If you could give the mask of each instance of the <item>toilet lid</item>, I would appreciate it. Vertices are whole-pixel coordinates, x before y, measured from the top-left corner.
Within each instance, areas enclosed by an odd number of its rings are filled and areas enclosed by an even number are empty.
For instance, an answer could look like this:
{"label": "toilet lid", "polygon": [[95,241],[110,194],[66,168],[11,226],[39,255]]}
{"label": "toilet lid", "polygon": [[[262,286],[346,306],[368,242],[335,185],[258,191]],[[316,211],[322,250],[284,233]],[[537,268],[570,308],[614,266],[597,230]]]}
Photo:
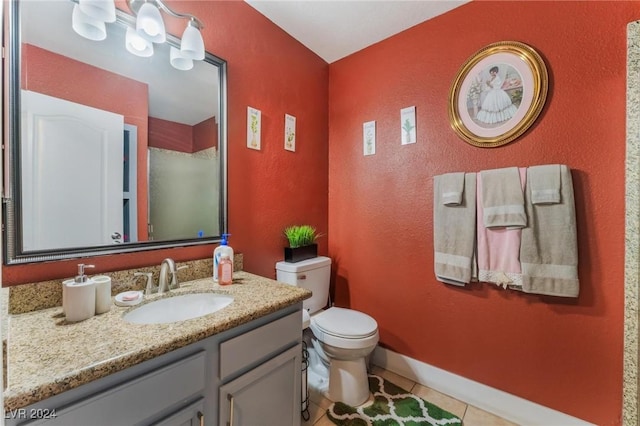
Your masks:
{"label": "toilet lid", "polygon": [[370,336],[376,333],[377,329],[377,322],[370,316],[361,312],[343,308],[333,307],[313,317],[314,325],[321,329],[324,333],[340,337],[355,338],[362,338]]}

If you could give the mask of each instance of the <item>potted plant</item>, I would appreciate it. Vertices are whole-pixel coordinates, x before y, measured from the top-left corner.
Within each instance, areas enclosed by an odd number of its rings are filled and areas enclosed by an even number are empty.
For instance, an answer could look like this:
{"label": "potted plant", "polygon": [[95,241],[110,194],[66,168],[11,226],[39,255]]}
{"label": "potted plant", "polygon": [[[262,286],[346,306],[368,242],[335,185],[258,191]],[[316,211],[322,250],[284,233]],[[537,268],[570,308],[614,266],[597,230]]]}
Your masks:
{"label": "potted plant", "polygon": [[285,227],[284,234],[289,243],[289,247],[284,247],[284,252],[285,262],[293,263],[312,258],[317,257],[317,246],[316,239],[320,236],[317,232],[315,228],[309,225],[294,225],[286,228]]}

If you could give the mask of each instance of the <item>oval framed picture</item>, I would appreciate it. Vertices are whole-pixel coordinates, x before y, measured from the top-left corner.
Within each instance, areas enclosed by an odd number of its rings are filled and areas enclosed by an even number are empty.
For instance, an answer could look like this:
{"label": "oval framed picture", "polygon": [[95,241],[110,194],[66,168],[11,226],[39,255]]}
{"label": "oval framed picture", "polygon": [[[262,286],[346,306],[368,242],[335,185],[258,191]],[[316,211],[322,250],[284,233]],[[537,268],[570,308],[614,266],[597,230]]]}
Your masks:
{"label": "oval framed picture", "polygon": [[509,143],[523,134],[533,123],[542,111],[548,91],[548,75],[544,62],[539,54],[531,47],[523,43],[512,41],[503,41],[491,44],[478,51],[463,64],[451,86],[448,104],[448,114],[452,128],[466,142],[479,147],[496,147]]}

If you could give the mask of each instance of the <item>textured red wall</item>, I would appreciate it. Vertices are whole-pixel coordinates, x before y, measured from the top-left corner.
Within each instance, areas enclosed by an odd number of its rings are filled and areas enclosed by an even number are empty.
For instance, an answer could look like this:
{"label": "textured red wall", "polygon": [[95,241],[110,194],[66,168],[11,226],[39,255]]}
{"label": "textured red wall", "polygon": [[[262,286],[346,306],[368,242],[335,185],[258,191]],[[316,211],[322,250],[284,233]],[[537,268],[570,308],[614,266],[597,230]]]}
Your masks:
{"label": "textured red wall", "polygon": [[[192,6],[181,6],[184,2],[177,2],[182,9],[191,9],[206,22],[218,23],[204,29],[205,34],[213,34],[207,41],[207,48],[229,61],[229,93],[228,97],[229,131],[229,217],[230,243],[236,250],[244,253],[245,270],[268,277],[275,277],[275,262],[282,259],[285,242],[282,232],[286,226],[297,223],[307,223],[317,227],[321,233],[327,234],[328,198],[328,66],[325,62],[242,1],[218,2],[195,2]],[[260,109],[262,113],[262,151],[257,151],[246,148],[247,106]],[[297,116],[296,153],[284,150],[284,113]],[[327,238],[321,238],[319,249],[322,254],[327,252]]]}
{"label": "textured red wall", "polygon": [[218,146],[218,126],[214,117],[205,120],[193,126],[161,119],[153,117],[149,117],[149,146],[152,147],[182,152],[191,153]]}
{"label": "textured red wall", "polygon": [[218,148],[218,125],[214,116],[197,124],[193,128],[193,152],[196,152],[213,147]]}
{"label": "textured red wall", "polygon": [[152,117],[149,117],[149,146],[152,147],[182,152],[189,153],[193,152],[193,139],[194,127],[184,124]]}
{"label": "textured red wall", "polygon": [[[282,233],[284,227],[293,223],[310,223],[323,233],[327,233],[328,189],[328,64],[242,1],[173,1],[167,2],[177,11],[192,13],[204,22],[203,36],[206,49],[228,61],[228,130],[229,230],[232,235],[230,243],[235,250],[245,254],[245,270],[269,277],[275,277],[274,263],[283,258],[282,249],[285,243]],[[95,273],[159,264],[166,256],[178,261],[210,257],[215,245],[206,245],[90,258],[90,262],[96,265]],[[3,286],[73,276],[80,259],[3,267]],[[246,149],[246,125],[247,105],[262,110],[262,151]],[[297,152],[284,151],[284,113],[297,116]],[[184,21],[165,20],[170,32],[180,35],[184,29]],[[320,251],[326,254],[328,241],[325,237],[320,242]],[[118,7],[124,8],[125,3],[118,0]]]}
{"label": "textured red wall", "polygon": [[[378,321],[382,345],[392,350],[543,405],[601,425],[621,424],[624,279],[626,23],[640,18],[640,2],[480,2],[468,4],[330,65],[329,132],[329,253],[334,260],[334,289],[337,304],[368,312]],[[564,162],[572,168],[576,200],[581,292],[578,300],[520,294],[488,284],[475,284],[462,289],[436,282],[433,269],[432,177],[441,173]],[[545,59],[550,74],[550,92],[543,112],[529,132],[509,145],[491,149],[476,148],[460,140],[448,124],[447,103],[450,86],[460,67],[474,52],[492,42],[515,39],[535,47]],[[416,105],[418,144],[400,146],[400,108]],[[377,153],[373,156],[362,156],[362,122],[377,121]]]}

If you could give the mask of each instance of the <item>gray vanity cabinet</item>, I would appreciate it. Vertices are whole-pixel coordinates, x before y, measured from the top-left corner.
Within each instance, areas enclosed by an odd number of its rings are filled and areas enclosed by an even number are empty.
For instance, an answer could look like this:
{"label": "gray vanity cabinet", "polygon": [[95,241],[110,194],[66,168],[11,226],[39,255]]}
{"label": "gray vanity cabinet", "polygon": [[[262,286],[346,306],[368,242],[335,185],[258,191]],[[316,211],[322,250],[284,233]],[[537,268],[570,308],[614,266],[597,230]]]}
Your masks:
{"label": "gray vanity cabinet", "polygon": [[[300,425],[301,361],[301,303],[289,307],[139,364],[5,415],[6,426],[28,425],[53,426],[217,426],[219,420],[228,415],[228,395],[234,396],[238,421],[232,425],[273,426]],[[43,419],[43,414],[56,414]],[[219,407],[219,401],[227,401]],[[279,413],[274,417],[270,412]]]}
{"label": "gray vanity cabinet", "polygon": [[219,424],[235,426],[300,426],[301,396],[301,363],[302,347],[299,339],[294,338],[301,336],[301,320],[298,311],[274,322],[221,343],[220,348],[220,376],[223,384],[220,388],[219,399]]}
{"label": "gray vanity cabinet", "polygon": [[264,425],[293,426],[299,426],[301,419],[300,406],[301,390],[300,361],[302,346],[298,344],[293,347],[226,384],[220,388],[219,425],[246,426]]}

